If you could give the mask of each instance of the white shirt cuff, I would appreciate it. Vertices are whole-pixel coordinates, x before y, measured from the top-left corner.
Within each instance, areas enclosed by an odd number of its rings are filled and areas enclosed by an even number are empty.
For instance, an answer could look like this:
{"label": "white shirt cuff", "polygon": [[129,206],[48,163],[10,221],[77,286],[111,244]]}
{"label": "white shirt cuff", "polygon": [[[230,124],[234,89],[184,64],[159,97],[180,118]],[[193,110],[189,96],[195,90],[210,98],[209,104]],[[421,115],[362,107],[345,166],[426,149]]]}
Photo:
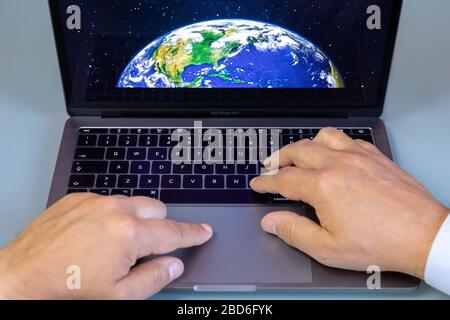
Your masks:
{"label": "white shirt cuff", "polygon": [[450,295],[450,215],[444,223],[439,232],[434,242],[430,253],[428,259],[425,272],[425,280],[427,284],[449,295]]}

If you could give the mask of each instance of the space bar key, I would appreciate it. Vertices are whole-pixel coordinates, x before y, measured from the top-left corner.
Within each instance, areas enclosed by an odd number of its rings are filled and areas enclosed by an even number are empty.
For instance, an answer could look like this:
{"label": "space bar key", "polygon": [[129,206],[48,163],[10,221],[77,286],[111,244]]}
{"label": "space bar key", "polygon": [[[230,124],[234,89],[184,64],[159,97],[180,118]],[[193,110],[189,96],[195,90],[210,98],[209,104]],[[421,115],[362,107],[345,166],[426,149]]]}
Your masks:
{"label": "space bar key", "polygon": [[248,190],[185,190],[161,190],[160,200],[165,203],[172,204],[248,204],[254,204],[252,203],[264,204],[269,202],[269,198],[265,195],[260,195]]}

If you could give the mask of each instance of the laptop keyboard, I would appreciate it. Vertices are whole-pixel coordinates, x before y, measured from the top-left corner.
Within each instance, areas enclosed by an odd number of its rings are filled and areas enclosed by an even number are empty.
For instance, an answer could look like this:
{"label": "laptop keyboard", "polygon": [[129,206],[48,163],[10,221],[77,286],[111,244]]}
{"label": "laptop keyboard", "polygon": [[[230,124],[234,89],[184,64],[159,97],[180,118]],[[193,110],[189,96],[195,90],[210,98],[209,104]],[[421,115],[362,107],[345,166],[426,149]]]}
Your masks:
{"label": "laptop keyboard", "polygon": [[[321,128],[300,128],[276,129],[276,137],[272,136],[272,129],[254,129],[258,134],[258,140],[264,137],[266,150],[258,146],[258,142],[248,138],[228,149],[226,135],[228,129],[216,129],[218,133],[223,134],[224,148],[214,152],[222,152],[223,161],[194,160],[203,158],[207,146],[211,146],[215,139],[203,139],[206,129],[199,133],[197,129],[183,132],[188,141],[202,141],[199,143],[190,143],[190,161],[177,162],[170,159],[179,141],[172,141],[172,134],[175,129],[99,128],[80,128],[67,193],[89,192],[104,195],[144,196],[154,198],[170,204],[251,204],[288,203],[287,199],[279,195],[258,195],[249,188],[249,182],[255,177],[261,174],[261,162],[276,149],[274,146],[282,147],[304,139],[314,139]],[[352,128],[342,130],[353,138],[360,139],[373,143],[372,129],[367,128]],[[202,140],[196,140],[195,134],[201,135]],[[279,145],[273,140],[279,138]]]}

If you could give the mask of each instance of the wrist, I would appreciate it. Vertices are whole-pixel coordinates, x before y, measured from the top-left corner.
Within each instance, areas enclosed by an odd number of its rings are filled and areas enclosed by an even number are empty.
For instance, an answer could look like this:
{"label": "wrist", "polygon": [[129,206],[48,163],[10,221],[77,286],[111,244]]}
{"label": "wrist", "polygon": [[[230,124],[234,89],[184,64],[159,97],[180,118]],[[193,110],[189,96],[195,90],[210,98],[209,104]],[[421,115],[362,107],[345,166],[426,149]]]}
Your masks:
{"label": "wrist", "polygon": [[423,216],[426,218],[418,224],[418,229],[415,236],[415,242],[411,247],[411,252],[407,269],[405,273],[406,273],[423,280],[425,277],[425,272],[429,256],[434,242],[442,226],[450,213],[450,209],[440,205],[439,208],[429,214]]}
{"label": "wrist", "polygon": [[8,265],[8,260],[7,253],[6,249],[0,249],[0,300],[18,300],[25,299],[25,295],[21,294],[21,290],[17,289],[20,287],[19,282],[15,278]]}
{"label": "wrist", "polygon": [[7,268],[6,266],[5,249],[0,249],[0,300],[9,300],[13,299],[11,296],[11,291],[9,283],[8,279],[7,281],[8,275]]}

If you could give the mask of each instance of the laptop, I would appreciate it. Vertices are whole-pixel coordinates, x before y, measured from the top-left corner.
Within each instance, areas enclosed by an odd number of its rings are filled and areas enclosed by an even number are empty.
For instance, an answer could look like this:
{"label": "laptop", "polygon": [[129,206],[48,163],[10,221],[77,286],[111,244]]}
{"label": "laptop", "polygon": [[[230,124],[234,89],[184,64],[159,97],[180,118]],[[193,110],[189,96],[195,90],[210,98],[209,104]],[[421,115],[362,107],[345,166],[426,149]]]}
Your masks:
{"label": "laptop", "polygon": [[[313,139],[322,127],[336,127],[353,137],[371,142],[391,158],[385,126],[381,118],[401,8],[401,1],[379,0],[247,0],[237,1],[81,0],[49,0],[69,119],[65,127],[48,202],[49,206],[71,193],[89,192],[104,195],[144,196],[161,200],[168,205],[169,218],[179,221],[209,223],[215,230],[214,238],[202,247],[178,251],[174,253],[186,263],[186,273],[171,285],[170,289],[203,292],[240,292],[336,289],[367,289],[368,274],[327,268],[261,230],[260,221],[268,212],[286,210],[316,219],[313,208],[276,195],[258,195],[249,188],[249,181],[264,172],[262,163],[273,151],[303,139]],[[393,273],[382,275],[382,288],[399,290],[417,288],[419,280]]]}

